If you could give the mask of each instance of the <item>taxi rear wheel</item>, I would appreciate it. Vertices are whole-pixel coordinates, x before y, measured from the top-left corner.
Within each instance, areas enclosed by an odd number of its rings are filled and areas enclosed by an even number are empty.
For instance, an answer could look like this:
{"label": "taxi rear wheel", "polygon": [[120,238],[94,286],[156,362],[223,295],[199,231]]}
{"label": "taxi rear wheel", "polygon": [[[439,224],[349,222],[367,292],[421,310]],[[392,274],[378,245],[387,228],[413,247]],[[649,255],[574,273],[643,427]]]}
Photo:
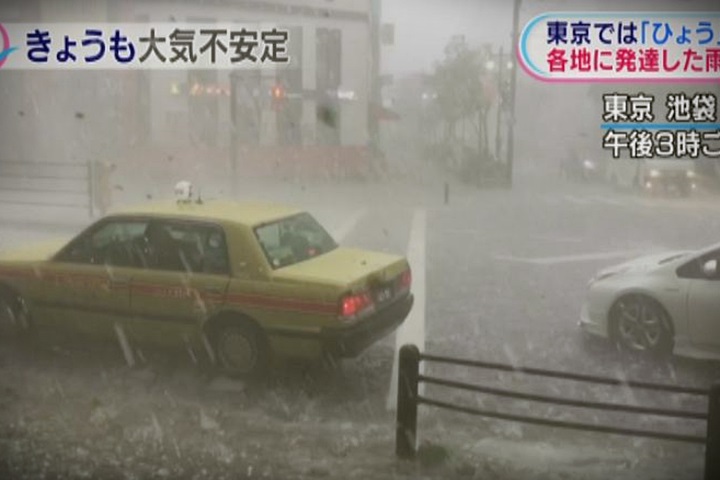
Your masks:
{"label": "taxi rear wheel", "polygon": [[261,332],[251,324],[244,322],[224,322],[215,329],[214,337],[214,347],[219,368],[222,373],[233,378],[255,378],[264,371],[267,366],[267,347]]}
{"label": "taxi rear wheel", "polygon": [[4,331],[19,337],[26,337],[31,333],[32,327],[24,301],[21,297],[8,291],[0,291],[0,327]]}

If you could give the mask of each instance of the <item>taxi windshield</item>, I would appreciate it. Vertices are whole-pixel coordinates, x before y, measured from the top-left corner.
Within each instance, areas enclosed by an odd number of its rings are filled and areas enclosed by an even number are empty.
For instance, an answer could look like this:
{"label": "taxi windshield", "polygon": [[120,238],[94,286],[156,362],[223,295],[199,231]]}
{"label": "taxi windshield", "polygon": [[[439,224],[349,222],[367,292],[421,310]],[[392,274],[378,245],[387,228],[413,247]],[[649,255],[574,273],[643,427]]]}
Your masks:
{"label": "taxi windshield", "polygon": [[336,248],[337,244],[326,230],[308,213],[303,213],[258,226],[254,230],[257,238],[270,265],[275,269],[298,263],[326,253]]}

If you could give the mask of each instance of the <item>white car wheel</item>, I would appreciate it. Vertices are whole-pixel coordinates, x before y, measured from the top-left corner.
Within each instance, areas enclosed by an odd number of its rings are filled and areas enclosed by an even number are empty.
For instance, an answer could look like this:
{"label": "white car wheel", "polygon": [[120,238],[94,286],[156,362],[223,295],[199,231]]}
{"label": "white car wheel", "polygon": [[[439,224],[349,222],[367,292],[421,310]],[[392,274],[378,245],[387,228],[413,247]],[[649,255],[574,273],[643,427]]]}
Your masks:
{"label": "white car wheel", "polygon": [[662,307],[655,301],[647,297],[639,295],[631,295],[619,299],[613,307],[610,314],[612,336],[619,348],[626,351],[644,353],[655,355],[664,355],[671,352],[673,340],[669,317]]}

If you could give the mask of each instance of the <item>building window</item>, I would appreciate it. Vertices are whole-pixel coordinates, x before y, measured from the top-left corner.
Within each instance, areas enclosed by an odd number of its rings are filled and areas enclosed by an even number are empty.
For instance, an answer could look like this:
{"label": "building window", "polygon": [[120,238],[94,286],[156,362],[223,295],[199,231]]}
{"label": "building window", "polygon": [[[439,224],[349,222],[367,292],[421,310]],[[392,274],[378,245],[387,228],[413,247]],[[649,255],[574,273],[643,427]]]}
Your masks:
{"label": "building window", "polygon": [[279,68],[276,75],[276,85],[271,93],[274,97],[273,101],[276,107],[276,113],[278,140],[279,145],[302,145],[302,123],[303,101],[304,94],[303,85],[303,32],[302,27],[285,28],[289,31],[289,40],[288,44],[290,61],[289,65]]}
{"label": "building window", "polygon": [[232,129],[231,134],[237,145],[251,146],[260,144],[263,103],[264,93],[261,88],[262,84],[260,70],[240,70],[230,74],[230,81],[232,92],[231,98],[230,113]]}
{"label": "building window", "polygon": [[340,106],[337,95],[341,82],[341,68],[342,52],[341,45],[342,35],[340,29],[317,28],[316,59],[316,93],[317,143],[325,145],[340,145],[340,123],[341,119]]}
{"label": "building window", "polygon": [[195,93],[188,96],[190,138],[197,144],[204,146],[216,146],[218,129],[218,96],[210,93],[217,83],[217,70],[188,70],[188,84],[190,91]]}

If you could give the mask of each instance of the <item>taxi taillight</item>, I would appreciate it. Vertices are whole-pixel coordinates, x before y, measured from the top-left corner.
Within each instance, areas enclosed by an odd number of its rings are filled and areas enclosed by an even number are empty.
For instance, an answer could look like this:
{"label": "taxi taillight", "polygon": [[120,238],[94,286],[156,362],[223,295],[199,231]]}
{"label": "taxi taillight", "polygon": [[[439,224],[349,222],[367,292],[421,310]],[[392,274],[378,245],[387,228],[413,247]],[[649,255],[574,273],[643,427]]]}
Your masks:
{"label": "taxi taillight", "polygon": [[374,304],[371,295],[367,292],[359,292],[361,293],[350,294],[346,296],[341,300],[340,311],[341,316],[346,317],[352,317],[357,315]]}
{"label": "taxi taillight", "polygon": [[409,290],[411,286],[412,282],[412,275],[411,270],[412,269],[408,268],[399,276],[398,281],[398,285],[399,289],[405,290],[405,289]]}

